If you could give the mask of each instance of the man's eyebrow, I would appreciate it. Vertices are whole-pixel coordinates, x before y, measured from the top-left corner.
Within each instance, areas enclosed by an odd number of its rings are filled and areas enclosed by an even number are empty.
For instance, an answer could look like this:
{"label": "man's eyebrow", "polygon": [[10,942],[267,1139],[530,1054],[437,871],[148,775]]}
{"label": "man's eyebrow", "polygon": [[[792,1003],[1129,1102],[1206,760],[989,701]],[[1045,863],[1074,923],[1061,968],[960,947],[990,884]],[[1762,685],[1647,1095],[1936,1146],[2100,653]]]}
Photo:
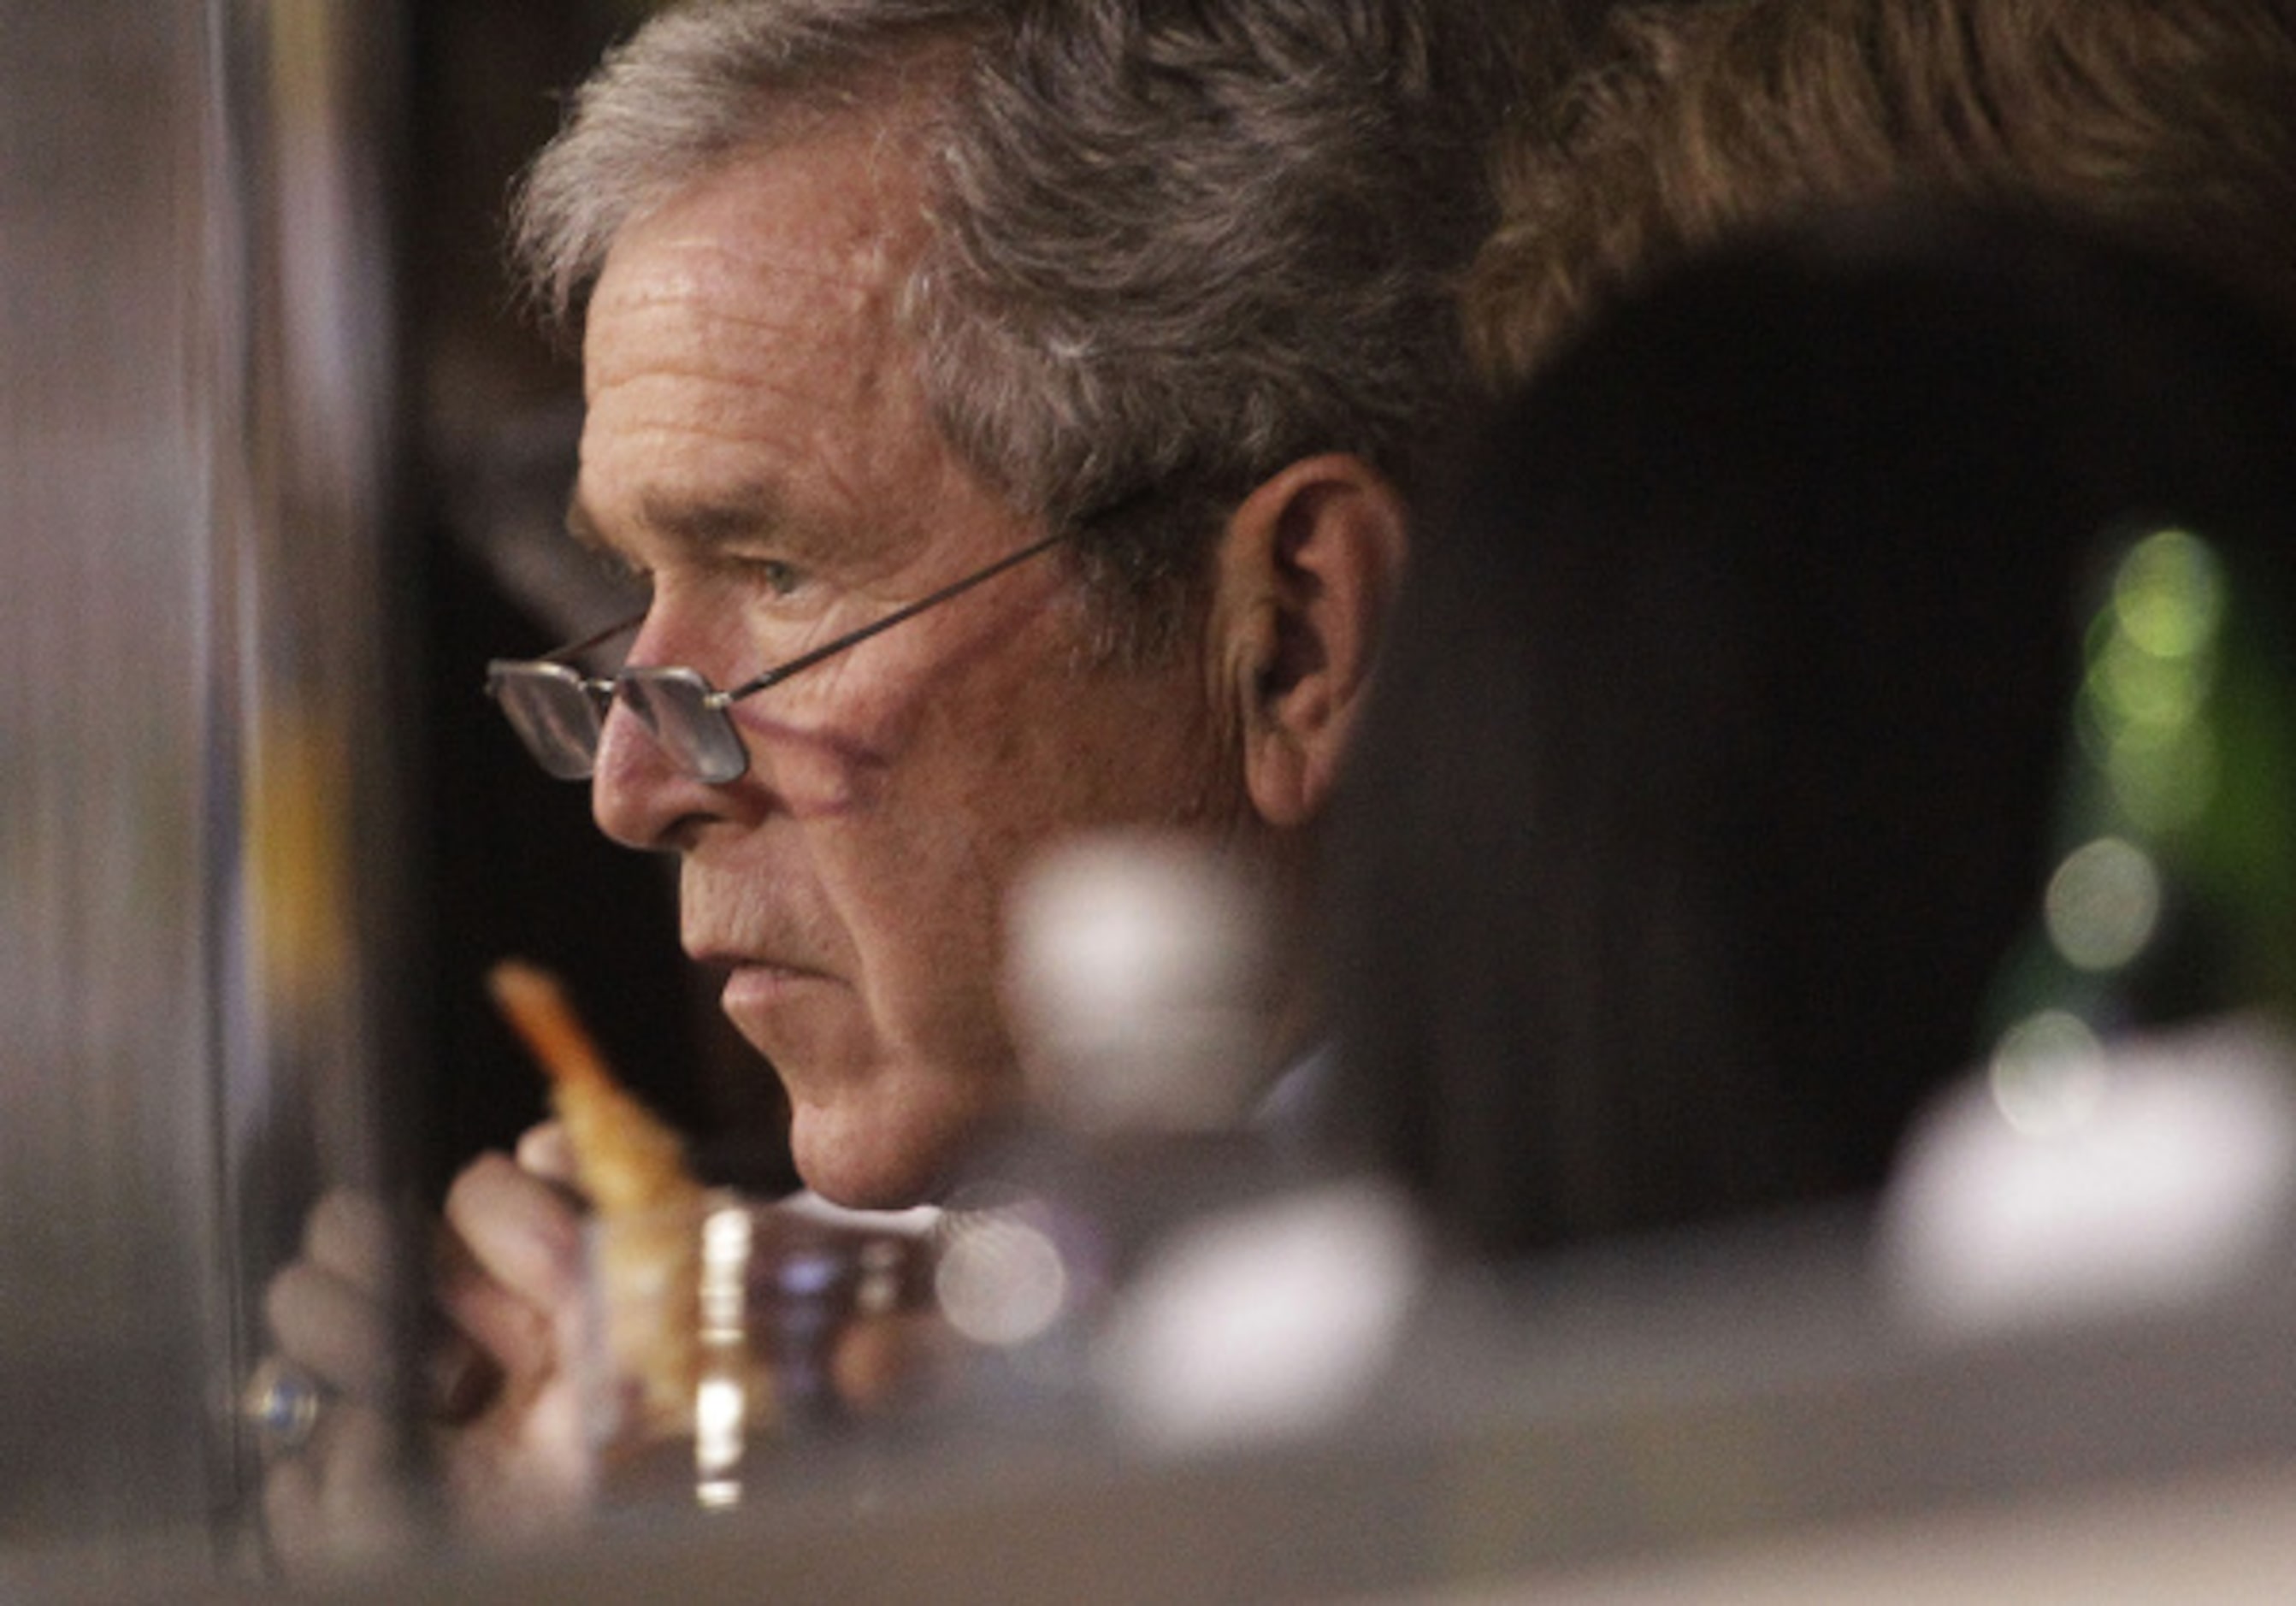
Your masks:
{"label": "man's eyebrow", "polygon": [[639,512],[646,529],[685,547],[705,550],[750,540],[769,532],[785,533],[791,521],[780,498],[763,488],[751,486],[693,498],[649,494],[641,498]]}
{"label": "man's eyebrow", "polygon": [[[770,534],[779,540],[792,540],[803,535],[802,526],[790,516],[781,498],[766,488],[751,486],[703,496],[684,497],[658,493],[644,496],[637,509],[640,523],[645,533],[683,548],[703,550],[735,545]],[[625,545],[610,537],[578,490],[571,499],[565,516],[566,529],[578,543],[602,553],[619,553]]]}

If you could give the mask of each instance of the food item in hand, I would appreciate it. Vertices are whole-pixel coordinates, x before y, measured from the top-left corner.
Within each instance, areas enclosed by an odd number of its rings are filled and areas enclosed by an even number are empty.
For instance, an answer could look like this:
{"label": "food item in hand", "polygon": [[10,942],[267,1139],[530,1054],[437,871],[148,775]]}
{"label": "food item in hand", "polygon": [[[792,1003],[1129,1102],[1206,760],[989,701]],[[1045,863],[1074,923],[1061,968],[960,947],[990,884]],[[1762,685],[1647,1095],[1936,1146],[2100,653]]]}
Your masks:
{"label": "food item in hand", "polygon": [[688,1168],[682,1138],[619,1084],[573,1010],[558,981],[549,972],[521,960],[504,960],[490,972],[489,986],[499,1008],[525,1042],[551,1081],[554,1106],[576,1156],[582,1186],[602,1214],[626,1215],[691,1202],[704,1191]]}
{"label": "food item in hand", "polygon": [[553,1102],[576,1159],[578,1182],[595,1209],[592,1236],[607,1347],[617,1372],[635,1384],[636,1421],[618,1425],[644,1436],[690,1430],[699,1365],[699,1233],[707,1190],[690,1170],[681,1137],[618,1081],[553,975],[524,961],[506,960],[494,966],[488,981],[496,1005],[532,1053],[551,1082]]}

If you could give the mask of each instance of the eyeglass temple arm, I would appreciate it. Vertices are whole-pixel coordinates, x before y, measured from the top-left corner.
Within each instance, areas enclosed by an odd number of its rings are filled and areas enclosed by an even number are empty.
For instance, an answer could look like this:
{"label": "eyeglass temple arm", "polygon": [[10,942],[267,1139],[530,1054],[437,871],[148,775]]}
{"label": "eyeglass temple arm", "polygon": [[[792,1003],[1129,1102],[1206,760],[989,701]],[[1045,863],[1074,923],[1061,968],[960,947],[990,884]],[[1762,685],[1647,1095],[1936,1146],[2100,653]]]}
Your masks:
{"label": "eyeglass temple arm", "polygon": [[605,627],[588,636],[553,650],[536,661],[556,664],[573,659],[619,635],[636,629],[644,623],[648,610],[642,609],[634,614]]}
{"label": "eyeglass temple arm", "polygon": [[858,628],[773,668],[723,694],[724,704],[742,700],[772,686],[957,595],[1071,538],[1076,530],[1071,527],[1039,540]]}

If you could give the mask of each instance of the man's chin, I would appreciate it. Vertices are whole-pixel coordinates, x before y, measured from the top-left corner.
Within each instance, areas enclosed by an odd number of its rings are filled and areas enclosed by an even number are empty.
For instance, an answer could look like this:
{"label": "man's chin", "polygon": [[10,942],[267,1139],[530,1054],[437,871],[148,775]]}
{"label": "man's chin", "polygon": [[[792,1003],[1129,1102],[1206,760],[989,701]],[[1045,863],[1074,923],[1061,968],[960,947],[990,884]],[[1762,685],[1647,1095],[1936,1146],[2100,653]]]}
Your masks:
{"label": "man's chin", "polygon": [[941,1129],[898,1113],[875,1119],[866,1108],[829,1110],[800,1107],[793,1112],[790,1133],[791,1154],[799,1176],[810,1190],[836,1205],[862,1209],[897,1209],[935,1201],[946,1192],[964,1150],[964,1132]]}

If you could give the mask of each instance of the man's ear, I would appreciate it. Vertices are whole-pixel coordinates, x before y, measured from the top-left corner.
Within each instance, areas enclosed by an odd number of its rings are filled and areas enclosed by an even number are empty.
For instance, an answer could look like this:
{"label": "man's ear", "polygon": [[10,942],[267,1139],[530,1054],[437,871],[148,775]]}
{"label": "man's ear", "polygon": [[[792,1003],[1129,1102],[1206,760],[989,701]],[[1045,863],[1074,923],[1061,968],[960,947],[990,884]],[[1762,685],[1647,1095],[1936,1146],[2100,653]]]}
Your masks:
{"label": "man's ear", "polygon": [[1336,453],[1296,462],[1259,486],[1231,514],[1220,550],[1213,612],[1218,670],[1240,718],[1248,789],[1258,815],[1271,825],[1297,826],[1316,818],[1328,799],[1366,692],[1384,619],[1408,557],[1408,512],[1398,489],[1361,458]]}

